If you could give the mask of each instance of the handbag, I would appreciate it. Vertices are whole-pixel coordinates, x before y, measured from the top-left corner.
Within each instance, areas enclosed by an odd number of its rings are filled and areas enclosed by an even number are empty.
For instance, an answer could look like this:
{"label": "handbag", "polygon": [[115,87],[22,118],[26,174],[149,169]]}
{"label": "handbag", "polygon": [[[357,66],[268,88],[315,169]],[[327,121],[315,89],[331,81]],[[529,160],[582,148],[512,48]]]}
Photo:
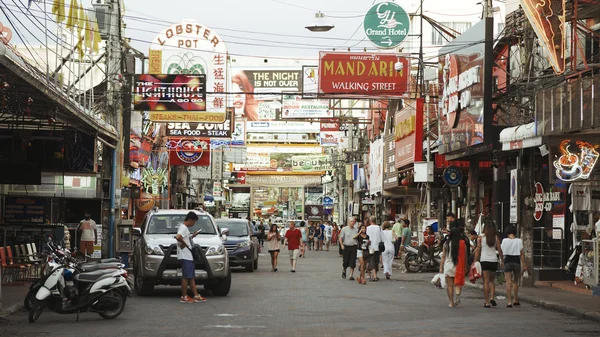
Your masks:
{"label": "handbag", "polygon": [[380,254],[381,252],[382,254],[385,250],[385,244],[384,242],[380,242],[378,246]]}
{"label": "handbag", "polygon": [[187,248],[191,251],[194,262],[195,261],[199,260],[201,255],[200,248],[198,245],[193,245],[193,248],[191,248],[188,246]]}
{"label": "handbag", "polygon": [[474,284],[475,283],[477,279],[481,278],[481,266],[479,262],[477,261],[471,265],[471,266],[468,277],[469,277],[470,282]]}

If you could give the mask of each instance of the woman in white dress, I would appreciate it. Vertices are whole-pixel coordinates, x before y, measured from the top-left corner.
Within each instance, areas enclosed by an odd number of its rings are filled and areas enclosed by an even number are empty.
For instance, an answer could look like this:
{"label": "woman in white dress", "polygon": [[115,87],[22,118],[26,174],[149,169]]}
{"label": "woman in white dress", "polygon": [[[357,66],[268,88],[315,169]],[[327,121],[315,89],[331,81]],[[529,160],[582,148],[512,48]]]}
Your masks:
{"label": "woman in white dress", "polygon": [[383,229],[382,234],[382,242],[384,242],[385,248],[384,252],[382,253],[383,267],[384,272],[386,279],[390,279],[392,272],[392,266],[394,258],[394,242],[398,240],[398,238],[392,230],[391,231],[392,225],[387,221],[385,221],[382,226]]}

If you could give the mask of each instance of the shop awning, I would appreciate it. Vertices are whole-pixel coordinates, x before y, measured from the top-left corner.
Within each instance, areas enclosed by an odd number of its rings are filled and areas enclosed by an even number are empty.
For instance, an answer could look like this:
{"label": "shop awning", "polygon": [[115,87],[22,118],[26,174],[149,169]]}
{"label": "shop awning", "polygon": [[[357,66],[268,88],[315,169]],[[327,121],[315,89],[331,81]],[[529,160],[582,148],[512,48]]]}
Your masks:
{"label": "shop awning", "polygon": [[542,137],[537,135],[537,126],[535,121],[530,123],[507,128],[501,131],[499,136],[503,151],[507,151],[538,146],[542,145]]}

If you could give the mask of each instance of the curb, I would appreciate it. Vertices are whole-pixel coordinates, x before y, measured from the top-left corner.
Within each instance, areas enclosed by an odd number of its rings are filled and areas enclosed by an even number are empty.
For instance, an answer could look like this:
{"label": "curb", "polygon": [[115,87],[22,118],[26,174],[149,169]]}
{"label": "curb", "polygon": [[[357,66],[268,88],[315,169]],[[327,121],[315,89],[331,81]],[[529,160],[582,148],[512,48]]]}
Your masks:
{"label": "curb", "polygon": [[0,312],[0,320],[7,320],[8,318],[8,316],[12,315],[18,311],[22,310],[24,308],[24,304],[22,303],[16,303],[1,311]]}
{"label": "curb", "polygon": [[[549,310],[593,321],[600,323],[600,312],[592,311],[588,311],[575,307],[550,301],[546,301],[535,297],[524,295],[520,295],[519,297],[522,302],[526,303],[543,308]],[[483,285],[479,284],[472,284],[466,281],[465,286],[472,288],[483,290]],[[496,287],[496,295],[506,296],[506,292],[500,290]]]}

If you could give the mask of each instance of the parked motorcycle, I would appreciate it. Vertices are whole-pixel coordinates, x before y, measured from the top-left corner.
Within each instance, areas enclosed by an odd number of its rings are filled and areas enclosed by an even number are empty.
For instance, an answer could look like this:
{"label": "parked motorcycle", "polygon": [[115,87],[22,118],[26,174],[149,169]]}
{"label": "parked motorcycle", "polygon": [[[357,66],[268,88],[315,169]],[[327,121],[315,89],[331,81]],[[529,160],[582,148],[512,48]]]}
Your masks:
{"label": "parked motorcycle", "polygon": [[35,322],[45,308],[60,314],[69,314],[76,313],[78,318],[80,312],[96,312],[105,319],[114,319],[122,313],[128,296],[131,296],[131,287],[125,270],[117,269],[100,269],[90,272],[84,272],[74,259],[67,253],[53,269],[40,280],[41,284],[35,295],[35,300],[32,301],[28,316],[29,322]]}
{"label": "parked motorcycle", "polygon": [[422,253],[422,258],[419,258],[419,250],[411,246],[407,246],[406,249],[407,253],[404,259],[404,263],[407,271],[411,273],[416,273],[420,271],[426,272],[435,271],[439,270],[439,266],[441,261],[441,253],[437,248],[433,255],[433,259],[426,253]]}

